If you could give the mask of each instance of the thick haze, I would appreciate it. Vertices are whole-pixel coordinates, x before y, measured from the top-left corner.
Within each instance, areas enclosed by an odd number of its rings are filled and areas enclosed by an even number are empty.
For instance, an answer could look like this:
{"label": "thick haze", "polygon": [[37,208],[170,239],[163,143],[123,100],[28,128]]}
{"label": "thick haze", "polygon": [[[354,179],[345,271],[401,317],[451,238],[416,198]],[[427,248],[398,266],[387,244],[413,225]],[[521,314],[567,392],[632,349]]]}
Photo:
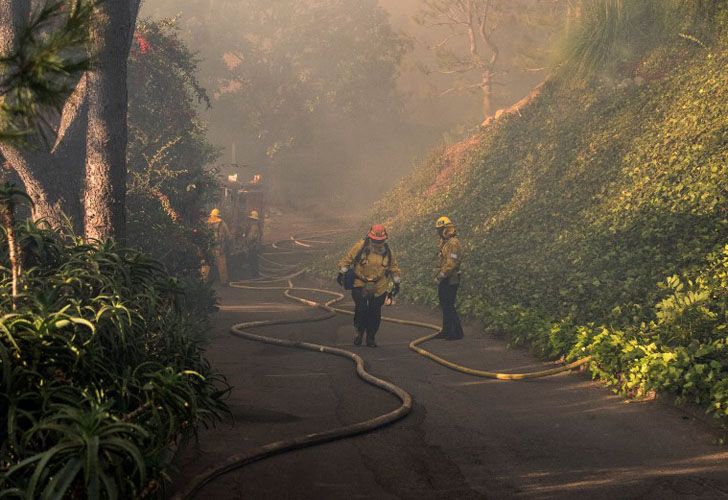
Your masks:
{"label": "thick haze", "polygon": [[[204,0],[146,0],[141,16],[176,17],[183,37],[200,59],[200,81],[211,97],[212,108],[204,112],[211,142],[225,148],[220,164],[230,163],[233,143],[237,162],[252,165],[240,173],[244,177],[258,170],[273,178],[279,201],[302,207],[333,205],[342,208],[367,211],[370,204],[411,168],[414,159],[427,157],[428,151],[445,141],[453,141],[476,128],[483,118],[480,91],[447,92],[454,84],[453,76],[435,73],[436,62],[430,48],[448,35],[447,28],[426,28],[413,20],[422,6],[422,0]],[[514,103],[545,77],[544,71],[512,71],[497,78],[492,104],[494,110]],[[516,49],[510,41],[518,30],[532,31],[514,21],[494,34],[500,46],[502,60],[513,59]]]}

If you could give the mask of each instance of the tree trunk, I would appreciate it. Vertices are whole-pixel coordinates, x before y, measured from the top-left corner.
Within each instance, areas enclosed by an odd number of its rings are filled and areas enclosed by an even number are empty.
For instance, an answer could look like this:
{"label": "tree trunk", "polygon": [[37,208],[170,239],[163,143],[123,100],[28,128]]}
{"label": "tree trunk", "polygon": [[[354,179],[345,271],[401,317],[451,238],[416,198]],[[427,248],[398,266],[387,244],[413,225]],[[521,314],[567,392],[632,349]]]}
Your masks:
{"label": "tree trunk", "polygon": [[[123,239],[125,220],[124,206],[126,183],[126,167],[125,163],[127,136],[126,118],[127,108],[126,71],[128,55],[141,0],[109,0],[100,3],[95,9],[96,16],[93,22],[91,50],[95,59],[93,70],[81,78],[75,90],[66,102],[61,115],[54,145],[49,149],[44,141],[31,138],[32,147],[22,148],[0,143],[0,151],[9,165],[17,172],[34,204],[33,219],[44,219],[54,226],[60,225],[68,215],[78,232],[82,221],[88,238],[100,238],[112,236]],[[17,42],[19,29],[28,21],[31,2],[27,0],[0,0],[0,56],[8,54]],[[81,195],[84,173],[86,164],[87,191],[82,204]]]}
{"label": "tree trunk", "polygon": [[8,196],[8,199],[0,200],[0,221],[5,230],[8,248],[8,254],[11,271],[11,286],[12,308],[16,309],[16,302],[18,295],[18,285],[20,273],[20,262],[19,264],[17,241],[15,231],[15,227],[14,204],[11,196]]}
{"label": "tree trunk", "polygon": [[492,84],[493,86],[492,78],[492,74],[490,70],[486,70],[483,74],[481,88],[483,96],[482,98],[483,114],[483,120],[487,119],[492,113]]}
{"label": "tree trunk", "polygon": [[19,30],[28,20],[30,13],[30,2],[23,0],[0,0],[0,56],[4,57],[10,54],[15,47],[17,40],[17,34]]}
{"label": "tree trunk", "polygon": [[11,165],[24,185],[25,190],[33,202],[32,216],[35,221],[41,220],[53,227],[65,225],[66,219],[70,220],[73,229],[79,232],[82,210],[80,199],[81,178],[82,174],[79,164],[62,165],[57,162],[52,156],[42,151],[26,151],[7,145],[1,145],[0,149],[7,162]]}
{"label": "tree trunk", "polygon": [[[45,140],[39,137],[29,137],[30,147],[18,147],[7,144],[0,144],[0,151],[8,165],[14,169],[22,182],[33,203],[32,215],[35,220],[42,219],[54,227],[63,224],[67,216],[71,220],[75,230],[80,230],[81,216],[80,191],[83,161],[85,147],[80,150],[67,140],[66,129],[85,129],[84,113],[65,113],[61,119],[65,124],[59,132],[53,152],[49,150]],[[30,14],[30,2],[26,0],[0,0],[0,56],[5,56],[15,49],[19,33],[28,21]],[[81,101],[86,92],[81,80],[78,91],[73,94]],[[63,151],[63,155],[54,155],[56,147]]]}
{"label": "tree trunk", "polygon": [[111,237],[123,241],[125,237],[126,159],[127,135],[127,60],[139,5],[138,0],[114,0],[99,3],[95,10],[91,34],[92,68],[88,73],[88,124],[86,148],[86,188],[84,198],[85,217],[84,221],[86,238],[101,240]]}

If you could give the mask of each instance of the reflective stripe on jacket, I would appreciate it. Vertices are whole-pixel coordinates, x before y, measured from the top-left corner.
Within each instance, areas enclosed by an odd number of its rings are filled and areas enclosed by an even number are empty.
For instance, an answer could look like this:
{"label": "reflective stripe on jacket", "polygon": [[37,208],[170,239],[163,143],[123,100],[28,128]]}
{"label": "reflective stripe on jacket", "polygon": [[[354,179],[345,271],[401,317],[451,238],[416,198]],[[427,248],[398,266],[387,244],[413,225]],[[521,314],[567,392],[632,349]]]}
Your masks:
{"label": "reflective stripe on jacket", "polygon": [[[366,283],[373,283],[375,290],[375,296],[380,296],[388,291],[390,284],[390,277],[396,281],[399,280],[400,271],[396,259],[390,250],[389,262],[385,262],[385,254],[379,254],[373,251],[368,252],[364,252],[354,267],[356,278],[354,283],[354,287],[359,288],[366,287]],[[354,263],[356,257],[364,246],[366,240],[361,240],[350,248],[346,255],[338,263],[340,269],[351,267]]]}
{"label": "reflective stripe on jacket", "polygon": [[456,284],[460,282],[460,266],[463,258],[462,251],[462,247],[456,235],[445,239],[441,239],[440,244],[440,252],[439,256],[440,260],[440,277],[445,278],[449,278],[450,284]]}

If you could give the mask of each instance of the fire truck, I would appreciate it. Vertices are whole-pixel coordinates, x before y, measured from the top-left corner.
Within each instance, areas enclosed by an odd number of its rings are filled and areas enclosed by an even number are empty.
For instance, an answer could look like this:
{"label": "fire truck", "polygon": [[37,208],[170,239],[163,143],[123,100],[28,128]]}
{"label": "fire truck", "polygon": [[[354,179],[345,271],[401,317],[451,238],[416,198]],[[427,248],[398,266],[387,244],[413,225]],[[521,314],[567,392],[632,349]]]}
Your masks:
{"label": "fire truck", "polygon": [[222,217],[226,222],[233,238],[232,244],[228,246],[228,268],[231,279],[240,279],[244,277],[243,271],[246,267],[246,255],[243,243],[243,237],[251,221],[247,218],[252,211],[257,211],[260,219],[258,223],[262,232],[266,210],[266,187],[261,174],[257,173],[245,181],[239,181],[239,174],[228,175],[221,179],[221,189],[219,207]]}
{"label": "fire truck", "polygon": [[226,176],[222,182],[219,207],[223,218],[236,238],[244,233],[248,223],[248,215],[254,210],[259,213],[261,229],[263,224],[266,207],[266,189],[260,174],[253,175],[249,180],[242,182],[238,181],[238,174]]}

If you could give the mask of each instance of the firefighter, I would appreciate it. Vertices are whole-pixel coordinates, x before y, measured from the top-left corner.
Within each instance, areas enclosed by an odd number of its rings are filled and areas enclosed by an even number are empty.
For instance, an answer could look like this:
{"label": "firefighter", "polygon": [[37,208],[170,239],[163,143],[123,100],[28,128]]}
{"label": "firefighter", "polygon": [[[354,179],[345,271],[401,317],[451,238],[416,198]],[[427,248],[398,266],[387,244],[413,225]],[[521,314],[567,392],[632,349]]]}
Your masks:
{"label": "firefighter", "polygon": [[247,255],[248,262],[250,267],[251,277],[256,278],[260,277],[259,270],[259,264],[258,264],[260,248],[262,239],[262,232],[260,224],[260,217],[258,211],[252,210],[248,217],[248,225],[244,239]]}
{"label": "firefighter", "polygon": [[439,249],[439,270],[435,280],[438,285],[438,297],[442,312],[442,328],[436,337],[448,340],[457,340],[463,338],[463,329],[455,305],[460,279],[460,267],[462,259],[462,247],[457,237],[455,226],[448,217],[443,216],[437,219],[435,226],[440,238]]}
{"label": "firefighter", "polygon": [[381,322],[381,308],[386,303],[391,304],[392,298],[399,292],[400,282],[400,270],[387,242],[388,237],[385,227],[379,223],[371,227],[366,237],[354,244],[348,252],[339,262],[339,273],[337,279],[340,285],[344,286],[347,274],[353,274],[353,282],[352,295],[355,305],[354,328],[354,345],[361,345],[363,336],[366,332],[366,345],[370,347],[376,347],[375,337]]}
{"label": "firefighter", "polygon": [[220,216],[220,210],[214,207],[211,211],[207,222],[211,228],[213,233],[213,242],[211,250],[214,258],[220,282],[223,284],[229,284],[229,279],[227,268],[227,259],[226,250],[230,241],[231,235],[228,226]]}

